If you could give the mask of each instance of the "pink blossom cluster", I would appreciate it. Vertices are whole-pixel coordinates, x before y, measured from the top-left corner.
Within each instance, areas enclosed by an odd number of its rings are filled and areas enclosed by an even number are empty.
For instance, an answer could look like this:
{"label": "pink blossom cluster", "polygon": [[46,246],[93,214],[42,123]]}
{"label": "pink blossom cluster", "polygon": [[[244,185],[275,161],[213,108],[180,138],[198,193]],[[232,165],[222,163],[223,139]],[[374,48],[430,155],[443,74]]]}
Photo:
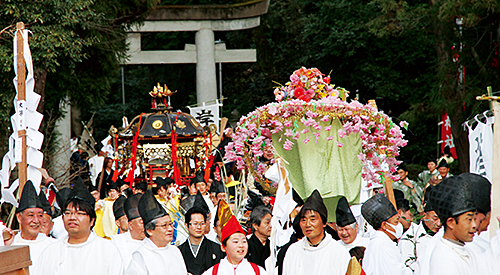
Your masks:
{"label": "pink blossom cluster", "polygon": [[290,77],[290,81],[283,86],[275,88],[274,93],[276,101],[280,102],[284,100],[292,100],[296,99],[308,102],[311,100],[317,100],[326,97],[339,97],[341,94],[347,97],[347,91],[330,83],[331,79],[330,76],[326,76],[320,72],[317,68],[307,68],[303,67],[295,71]]}
{"label": "pink blossom cluster", "polygon": [[[380,182],[383,173],[395,173],[398,162],[396,158],[399,154],[400,148],[406,146],[407,141],[403,139],[403,134],[400,127],[392,122],[390,118],[382,112],[378,111],[369,105],[364,105],[356,101],[349,103],[333,97],[329,97],[316,101],[306,102],[298,100],[276,103],[270,103],[257,109],[240,119],[232,141],[226,148],[226,159],[230,161],[236,161],[239,169],[246,167],[244,159],[248,158],[249,163],[256,163],[262,154],[262,148],[267,145],[272,144],[272,136],[268,133],[277,134],[285,150],[292,150],[295,142],[300,141],[306,143],[315,141],[317,143],[321,137],[332,141],[336,132],[331,132],[331,126],[320,126],[322,122],[327,124],[333,119],[340,119],[342,127],[336,134],[341,139],[352,134],[359,134],[362,141],[362,153],[358,155],[363,165],[363,177],[369,186],[375,182]],[[262,168],[257,167],[257,173],[262,174]],[[379,154],[377,150],[383,150],[387,154]],[[344,143],[338,142],[337,146],[342,147]]]}
{"label": "pink blossom cluster", "polygon": [[[387,115],[371,106],[362,104],[357,101],[346,102],[339,98],[340,92],[346,97],[348,92],[342,88],[330,86],[330,76],[325,77],[317,68],[307,69],[303,67],[290,75],[290,82],[274,91],[277,101],[258,108],[246,116],[241,118],[233,136],[233,141],[226,146],[226,160],[236,162],[239,170],[258,162],[264,147],[272,143],[272,135],[276,135],[285,150],[292,150],[295,143],[300,141],[307,143],[313,141],[317,143],[322,137],[328,141],[334,140],[337,134],[336,145],[340,148],[344,146],[341,139],[352,134],[358,134],[362,141],[362,152],[358,156],[363,166],[362,175],[368,186],[381,182],[384,174],[392,174],[396,172],[396,166],[400,163],[395,159],[399,154],[400,148],[406,146],[406,141],[400,127],[407,128],[408,122],[400,122],[400,126],[394,124]],[[330,121],[337,119],[342,123],[342,128],[336,133],[331,131]],[[258,164],[256,173],[260,176],[264,173],[265,167]]]}

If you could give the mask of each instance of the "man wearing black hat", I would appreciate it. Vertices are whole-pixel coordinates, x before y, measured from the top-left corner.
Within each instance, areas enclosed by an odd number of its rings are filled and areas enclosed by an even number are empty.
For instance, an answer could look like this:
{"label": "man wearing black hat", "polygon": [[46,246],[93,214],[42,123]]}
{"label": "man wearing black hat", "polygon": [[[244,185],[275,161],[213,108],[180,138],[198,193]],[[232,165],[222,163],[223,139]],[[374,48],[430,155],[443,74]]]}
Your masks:
{"label": "man wearing black hat", "polygon": [[138,207],[138,203],[143,194],[134,194],[125,200],[123,207],[126,217],[128,221],[128,231],[124,233],[111,236],[111,241],[117,246],[124,261],[124,265],[128,265],[132,259],[132,253],[136,251],[142,243],[145,237],[143,221],[139,213]]}
{"label": "man wearing black hat", "polygon": [[[63,217],[59,214],[59,215],[54,217],[53,220],[54,224],[51,233],[54,238],[58,239],[62,239],[66,237],[67,237],[67,232],[64,227]],[[62,213],[62,209],[71,192],[71,188],[65,187],[60,189],[59,189],[56,194],[56,201],[58,209],[57,208],[58,212],[59,213]]]}
{"label": "man wearing black hat", "polygon": [[446,178],[433,188],[428,200],[431,203],[438,215],[444,228],[444,233],[443,238],[438,241],[432,253],[429,263],[429,274],[433,275],[438,274],[475,274],[473,262],[473,256],[465,246],[465,242],[472,242],[477,226],[475,220],[476,211],[477,209],[471,189],[468,183],[469,177],[462,175]]}
{"label": "man wearing black hat", "polygon": [[491,183],[485,177],[475,174],[469,173],[460,174],[464,177],[466,182],[469,186],[477,209],[476,216],[476,226],[477,230],[472,242],[466,244],[465,246],[473,255],[476,261],[476,271],[480,274],[487,274],[500,266],[494,266],[494,263],[500,264],[493,257],[492,248],[494,251],[494,243],[490,243],[489,232],[487,232],[490,223],[491,209]]}
{"label": "man wearing black hat", "polygon": [[124,274],[130,275],[135,274],[140,275],[147,274],[151,275],[158,274],[164,274],[168,272],[170,274],[187,274],[187,272],[182,255],[178,248],[170,244],[173,238],[174,224],[170,217],[154,196],[151,190],[147,190],[140,199],[138,205],[139,212],[143,220],[146,238],[144,239],[143,243],[132,255],[132,259],[125,273]]}
{"label": "man wearing black hat", "polygon": [[118,230],[117,234],[121,234],[127,232],[128,230],[128,220],[125,214],[124,207],[124,203],[127,198],[125,196],[121,195],[114,201],[113,206],[113,214],[115,218],[115,223],[118,229]]}
{"label": "man wearing black hat", "polygon": [[205,180],[201,174],[199,174],[191,180],[190,184],[195,186],[196,190],[199,191],[205,200],[207,205],[209,206],[210,210],[213,210],[214,206],[213,202],[212,201],[208,192],[208,188],[207,184]]}
{"label": "man wearing black hat", "polygon": [[133,192],[134,194],[141,193],[145,193],[147,189],[147,183],[146,181],[136,182],[133,188]]}
{"label": "man wearing black hat", "polygon": [[214,205],[218,205],[218,202],[223,199],[226,199],[226,192],[224,186],[222,182],[217,180],[213,180],[209,189],[210,195],[211,200]]}
{"label": "man wearing black hat", "polygon": [[346,198],[342,196],[339,200],[337,205],[336,212],[336,223],[338,235],[340,238],[339,243],[345,247],[347,251],[357,246],[364,247],[366,248],[370,240],[359,235],[358,234],[358,224],[349,206],[348,202]]}
{"label": "man wearing black hat", "polygon": [[52,218],[53,212],[51,206],[48,201],[46,196],[44,192],[40,191],[39,197],[43,211],[44,211],[42,224],[40,233],[41,232],[48,236],[51,236],[51,232],[53,227],[54,221],[53,223]]}
{"label": "man wearing black hat", "polygon": [[422,255],[424,255],[425,247],[435,234],[441,227],[441,223],[430,202],[426,202],[424,209],[424,216],[419,225],[417,226],[411,226],[403,235],[399,241],[398,246],[405,261],[413,270],[418,270],[417,259]]}
{"label": "man wearing black hat", "polygon": [[41,264],[41,263],[38,259],[44,249],[56,240],[51,238],[41,232],[44,212],[42,204],[31,181],[27,181],[24,186],[17,210],[16,211],[16,217],[20,226],[20,233],[16,235],[13,239],[12,245],[29,245],[30,256],[33,265],[30,268],[30,274],[36,274],[33,270]]}
{"label": "man wearing black hat", "polygon": [[89,192],[83,181],[77,181],[72,189],[68,199],[63,206],[63,219],[65,228],[68,233],[68,237],[52,244],[46,248],[39,259],[44,264],[35,269],[36,274],[74,274],[78,275],[99,274],[121,274],[123,271],[123,264],[122,259],[116,246],[109,241],[97,236],[92,230],[96,217],[94,209],[95,203],[94,197]]}
{"label": "man wearing black hat", "polygon": [[[118,229],[113,212],[113,206],[115,202],[120,196],[120,192],[117,184],[111,180],[107,180],[107,196],[104,200],[100,200],[97,204],[102,206],[102,216],[100,215],[97,216],[96,228],[96,232],[98,236],[110,239],[109,238],[117,233]],[[101,226],[99,229],[99,224]]]}
{"label": "man wearing black hat", "polygon": [[300,226],[305,237],[290,246],[285,255],[283,266],[283,274],[286,275],[324,274],[345,275],[350,260],[350,256],[346,249],[334,240],[329,234],[325,234],[325,227],[327,224],[327,219],[328,215],[326,207],[321,196],[317,190],[314,190],[310,197],[306,201],[302,207],[298,215],[300,222]]}
{"label": "man wearing black hat", "polygon": [[371,238],[364,255],[363,262],[363,269],[367,275],[409,275],[413,273],[405,264],[402,256],[397,246],[397,240],[403,235],[403,227],[399,222],[399,216],[393,204],[382,194],[376,194],[365,202],[362,206],[361,211],[364,218],[376,231]]}
{"label": "man wearing black hat", "polygon": [[198,205],[188,209],[185,215],[185,225],[188,230],[189,236],[187,240],[183,244],[179,246],[181,252],[188,272],[194,275],[201,275],[204,271],[218,263],[224,256],[222,251],[219,245],[205,237],[205,233],[206,223],[208,218],[206,210],[201,208]]}

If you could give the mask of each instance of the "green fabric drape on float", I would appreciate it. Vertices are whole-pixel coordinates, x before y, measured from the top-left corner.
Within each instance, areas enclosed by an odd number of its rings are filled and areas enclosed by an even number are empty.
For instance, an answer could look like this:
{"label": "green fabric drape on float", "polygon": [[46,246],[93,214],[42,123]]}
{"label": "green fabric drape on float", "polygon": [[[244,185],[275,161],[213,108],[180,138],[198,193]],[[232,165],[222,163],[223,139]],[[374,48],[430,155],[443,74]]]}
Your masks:
{"label": "green fabric drape on float", "polygon": [[[286,167],[289,173],[289,178],[294,188],[301,197],[305,200],[317,188],[323,198],[328,210],[328,222],[335,222],[335,211],[338,199],[341,195],[345,196],[351,205],[359,203],[359,195],[361,186],[362,168],[362,164],[358,157],[362,150],[362,143],[359,134],[351,134],[341,139],[338,135],[338,130],[342,128],[342,125],[338,119],[331,119],[327,122],[320,122],[322,129],[317,144],[316,137],[312,134],[302,134],[298,141],[285,136],[283,132],[273,134],[273,143],[277,153],[287,161]],[[288,151],[283,148],[283,145],[287,139],[294,143],[292,149]],[[309,128],[300,123],[296,123],[297,126],[295,130],[301,132],[305,129]],[[307,143],[304,143],[305,136],[311,140]],[[323,129],[328,126],[331,126],[330,132]],[[338,146],[337,142],[343,144],[342,148]],[[332,140],[327,140],[329,136]]]}

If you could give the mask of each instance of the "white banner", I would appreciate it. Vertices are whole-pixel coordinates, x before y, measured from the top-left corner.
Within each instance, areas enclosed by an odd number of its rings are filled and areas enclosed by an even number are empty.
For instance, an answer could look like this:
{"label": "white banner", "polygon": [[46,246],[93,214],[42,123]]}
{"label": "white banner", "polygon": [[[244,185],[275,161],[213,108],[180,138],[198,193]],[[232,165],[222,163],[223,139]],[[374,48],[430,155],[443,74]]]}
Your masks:
{"label": "white banner", "polygon": [[476,116],[477,125],[474,129],[469,125],[467,124],[469,131],[469,145],[470,165],[469,169],[470,173],[473,173],[481,175],[487,178],[492,183],[492,171],[493,149],[493,131],[492,126],[494,122],[494,117],[486,117],[486,123],[481,122]]}
{"label": "white banner", "polygon": [[195,107],[187,107],[190,109],[190,113],[194,118],[198,120],[202,127],[211,125],[212,124],[216,125],[217,129],[217,130],[220,134],[220,118],[219,109],[222,105],[222,103],[221,105],[217,99],[215,104],[207,105],[206,106],[203,102],[201,106]]}
{"label": "white banner", "polygon": [[[43,142],[43,135],[38,130],[43,119],[43,115],[36,111],[41,97],[40,95],[34,92],[35,82],[33,75],[33,67],[32,58],[28,42],[28,30],[25,29],[21,31],[16,31],[16,36],[14,36],[14,68],[16,75],[13,81],[16,91],[16,96],[14,100],[15,114],[11,117],[11,121],[13,132],[9,139],[9,150],[5,155],[2,162],[2,168],[0,172],[0,190],[2,197],[0,204],[7,201],[17,207],[18,204],[15,198],[14,193],[18,186],[18,178],[10,187],[10,173],[17,163],[22,162],[22,142],[21,137],[18,137],[18,131],[22,130],[26,130],[27,156],[27,179],[32,181],[38,192],[39,192],[42,177],[41,172],[36,168],[41,168],[43,164],[43,154],[39,151]],[[18,93],[17,50],[18,45],[16,37],[20,34],[23,38],[23,56],[25,61],[26,67],[25,92],[25,100],[18,100]]]}

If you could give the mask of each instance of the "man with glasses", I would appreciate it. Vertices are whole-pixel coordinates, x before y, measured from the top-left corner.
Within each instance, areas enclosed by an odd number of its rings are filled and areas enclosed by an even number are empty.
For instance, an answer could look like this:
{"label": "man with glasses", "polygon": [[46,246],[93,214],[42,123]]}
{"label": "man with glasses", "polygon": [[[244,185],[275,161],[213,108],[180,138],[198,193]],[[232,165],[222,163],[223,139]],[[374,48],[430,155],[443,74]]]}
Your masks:
{"label": "man with glasses", "polygon": [[204,237],[207,218],[207,214],[205,210],[197,207],[193,207],[186,212],[185,217],[185,224],[189,234],[188,239],[181,245],[179,247],[185,262],[188,272],[194,275],[200,275],[209,268],[220,262],[224,255],[219,245]]}
{"label": "man with glasses", "polygon": [[123,271],[123,262],[117,247],[108,240],[98,237],[92,230],[96,218],[96,214],[94,210],[95,200],[81,179],[78,179],[70,193],[69,198],[65,203],[63,207],[63,224],[69,236],[48,246],[42,253],[39,260],[43,265],[35,266],[35,272],[32,274],[73,274],[77,275],[100,274],[121,274]]}
{"label": "man with glasses", "polygon": [[178,248],[170,244],[173,238],[174,224],[164,208],[161,205],[154,196],[151,190],[147,190],[138,202],[138,208],[144,224],[145,238],[142,245],[132,254],[132,260],[124,274],[138,274],[142,275],[165,274],[187,274],[186,266]]}
{"label": "man with glasses", "polygon": [[30,267],[30,274],[37,274],[33,271],[35,266],[41,265],[41,263],[38,259],[43,250],[56,240],[51,238],[50,238],[41,232],[44,216],[43,218],[44,213],[43,206],[31,181],[27,181],[23,189],[16,215],[16,217],[20,225],[20,233],[6,242],[7,246],[11,241],[13,245],[28,245],[33,266]]}

